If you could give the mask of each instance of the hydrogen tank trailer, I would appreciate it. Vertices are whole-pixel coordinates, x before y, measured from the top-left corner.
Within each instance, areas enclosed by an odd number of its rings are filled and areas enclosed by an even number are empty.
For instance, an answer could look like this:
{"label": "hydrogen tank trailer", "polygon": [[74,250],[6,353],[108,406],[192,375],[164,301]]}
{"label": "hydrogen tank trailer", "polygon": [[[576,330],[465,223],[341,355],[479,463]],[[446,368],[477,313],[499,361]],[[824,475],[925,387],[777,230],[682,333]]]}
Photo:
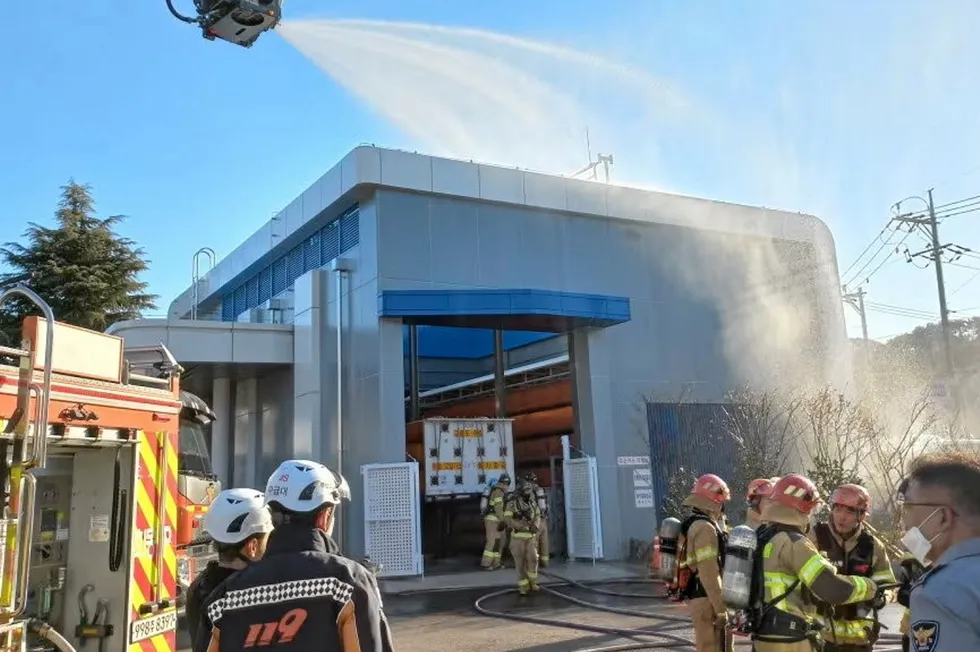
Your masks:
{"label": "hydrogen tank trailer", "polygon": [[282,9],[282,0],[194,0],[197,17],[193,17],[182,14],[174,7],[173,0],[166,0],[167,6],[173,16],[185,23],[198,25],[202,30],[203,37],[209,40],[219,39],[248,48],[265,32],[277,26],[281,19]]}

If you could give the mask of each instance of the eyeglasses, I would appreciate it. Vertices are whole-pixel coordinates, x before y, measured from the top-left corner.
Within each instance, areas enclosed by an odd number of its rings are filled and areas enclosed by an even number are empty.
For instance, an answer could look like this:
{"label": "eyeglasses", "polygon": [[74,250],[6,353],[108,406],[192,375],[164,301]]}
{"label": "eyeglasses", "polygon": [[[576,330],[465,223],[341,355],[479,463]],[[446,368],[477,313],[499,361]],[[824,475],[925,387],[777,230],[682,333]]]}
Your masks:
{"label": "eyeglasses", "polygon": [[921,507],[937,509],[948,509],[954,516],[958,516],[957,510],[948,504],[941,503],[919,502],[901,501],[897,504],[899,509],[903,514],[910,507]]}

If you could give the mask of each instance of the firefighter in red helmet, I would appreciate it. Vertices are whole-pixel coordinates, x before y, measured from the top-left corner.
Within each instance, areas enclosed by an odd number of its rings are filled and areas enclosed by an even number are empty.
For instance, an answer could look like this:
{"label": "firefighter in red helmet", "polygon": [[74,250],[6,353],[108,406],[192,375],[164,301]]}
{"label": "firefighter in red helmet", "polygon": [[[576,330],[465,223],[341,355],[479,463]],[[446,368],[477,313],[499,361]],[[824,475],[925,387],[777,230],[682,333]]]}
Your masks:
{"label": "firefighter in red helmet", "polygon": [[774,485],[762,512],[763,525],[758,529],[758,546],[761,551],[761,616],[751,634],[756,652],[811,652],[823,648],[816,599],[830,605],[855,604],[875,599],[879,592],[876,583],[864,576],[839,574],[833,564],[823,556],[805,534],[813,510],[822,502],[816,487],[810,479],[798,474],[790,474],[779,479]]}
{"label": "firefighter in red helmet", "polygon": [[750,482],[747,489],[746,496],[748,507],[746,516],[747,524],[754,529],[758,528],[762,521],[761,512],[762,508],[762,504],[766,497],[770,495],[774,484],[780,478],[777,477],[773,478],[758,478]]}
{"label": "firefighter in red helmet", "polygon": [[691,515],[682,523],[678,546],[677,568],[672,589],[677,599],[687,599],[692,617],[697,652],[734,651],[732,636],[726,629],[727,613],[722,594],[721,575],[726,535],[719,526],[725,506],[732,496],[727,485],[718,475],[706,474],[696,480],[689,495],[681,504],[692,509]]}
{"label": "firefighter in red helmet", "polygon": [[[830,500],[831,513],[828,521],[816,524],[809,533],[809,538],[834,565],[839,573],[868,577],[877,584],[895,584],[896,580],[887,551],[881,541],[870,533],[865,526],[865,520],[871,511],[872,501],[869,492],[862,486],[855,484],[843,484],[834,491]],[[823,637],[825,641],[825,652],[871,652],[880,632],[876,611],[884,607],[884,594],[879,594],[874,601],[820,608],[824,621]]]}

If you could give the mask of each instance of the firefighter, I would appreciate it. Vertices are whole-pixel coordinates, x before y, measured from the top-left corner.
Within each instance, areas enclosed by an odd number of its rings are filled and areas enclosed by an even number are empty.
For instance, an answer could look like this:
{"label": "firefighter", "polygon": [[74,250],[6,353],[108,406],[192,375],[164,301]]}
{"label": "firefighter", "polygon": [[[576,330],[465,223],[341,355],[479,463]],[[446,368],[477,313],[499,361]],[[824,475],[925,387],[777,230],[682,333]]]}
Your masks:
{"label": "firefighter", "polygon": [[504,519],[504,513],[505,499],[510,489],[511,481],[509,474],[503,473],[490,490],[487,503],[483,508],[486,541],[481,561],[481,567],[486,570],[496,570],[502,568],[502,554],[506,525]]}
{"label": "firefighter", "polygon": [[762,521],[761,516],[762,504],[764,500],[771,492],[773,485],[779,478],[757,478],[749,483],[746,494],[746,498],[748,505],[746,516],[747,526],[757,529]]}
{"label": "firefighter", "polygon": [[530,484],[533,490],[540,513],[540,521],[538,525],[537,542],[537,547],[540,567],[547,567],[550,562],[549,517],[549,513],[547,497],[543,489],[538,483],[538,479],[535,473],[531,471],[527,471],[524,475],[525,481]]}
{"label": "firefighter", "polygon": [[538,591],[538,545],[536,541],[541,517],[533,487],[530,483],[523,480],[518,483],[516,491],[509,497],[504,510],[504,521],[511,532],[510,550],[514,559],[518,577],[518,591],[523,597],[530,591]]}
{"label": "firefighter", "polygon": [[251,489],[240,488],[221,491],[213,500],[203,521],[202,528],[212,540],[212,544],[218,556],[217,561],[211,561],[188,588],[186,608],[186,618],[191,641],[196,639],[201,620],[201,605],[216,587],[233,574],[264,555],[269,536],[273,529],[272,517],[262,492]]}
{"label": "firefighter", "polygon": [[760,551],[761,571],[759,586],[763,588],[761,611],[752,635],[756,652],[810,652],[823,648],[816,603],[811,596],[829,605],[861,603],[875,599],[880,590],[873,580],[863,576],[839,575],[833,564],[822,555],[804,533],[808,527],[811,513],[821,502],[817,488],[812,481],[802,475],[791,474],[781,478],[775,483],[762,511],[763,524],[758,531],[758,547]]}
{"label": "firefighter", "polygon": [[730,652],[734,649],[733,636],[726,630],[727,612],[723,599],[721,581],[722,555],[725,549],[725,535],[719,525],[725,503],[730,500],[730,491],[726,483],[716,475],[707,473],[696,480],[688,497],[681,504],[692,509],[692,513],[682,524],[678,547],[677,578],[675,589],[678,597],[688,601],[692,618],[697,652],[716,652],[721,649]]}
{"label": "firefighter", "polygon": [[[882,542],[868,531],[864,523],[871,510],[871,496],[865,488],[856,484],[843,484],[835,489],[830,500],[831,513],[828,521],[815,524],[808,534],[809,538],[842,574],[868,577],[878,584],[894,584],[896,580],[886,549]],[[824,621],[823,635],[826,652],[871,652],[880,632],[880,624],[877,619],[877,612],[884,607],[884,592],[875,596],[879,603],[858,603],[820,608]]]}
{"label": "firefighter", "polygon": [[237,652],[252,647],[324,652],[391,652],[393,648],[389,624],[383,611],[379,587],[373,574],[361,564],[331,552],[337,549],[331,538],[337,510],[342,501],[350,501],[350,487],[344,477],[319,463],[307,460],[288,460],[280,465],[269,478],[264,496],[276,527],[270,539],[265,556],[230,577],[209,596],[202,610],[213,626],[208,639],[198,633],[193,652]]}

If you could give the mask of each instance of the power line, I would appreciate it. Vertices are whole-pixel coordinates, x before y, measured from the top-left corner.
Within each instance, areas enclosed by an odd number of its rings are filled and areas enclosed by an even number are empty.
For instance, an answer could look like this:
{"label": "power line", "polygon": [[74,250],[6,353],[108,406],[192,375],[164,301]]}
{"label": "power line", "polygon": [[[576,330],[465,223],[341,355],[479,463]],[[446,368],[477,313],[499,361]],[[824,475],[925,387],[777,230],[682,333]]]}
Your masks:
{"label": "power line", "polygon": [[[894,243],[894,249],[890,252],[886,254],[884,258],[878,261],[878,255],[888,246],[892,244],[891,239],[894,234],[901,232],[901,228],[893,229],[887,240],[884,241],[870,258],[857,271],[850,275],[843,283],[845,287],[853,285],[860,280],[859,285],[864,285],[868,283],[873,276],[887,264],[893,255],[900,252],[900,248],[912,233],[915,227],[910,227],[903,237],[896,243]],[[877,265],[869,273],[863,274],[867,269],[877,262]],[[887,230],[891,223],[885,226]]]}
{"label": "power line", "polygon": [[889,229],[890,223],[889,221],[882,229],[871,241],[866,247],[851,264],[851,265],[840,274],[841,278],[846,277],[849,272],[859,263],[862,258],[886,232]]}
{"label": "power line", "polygon": [[[943,272],[943,253],[948,247],[956,245],[941,245],[938,228],[939,218],[937,217],[932,188],[927,192],[928,200],[917,198],[926,204],[928,212],[928,217],[911,214],[898,214],[893,220],[902,223],[906,223],[914,226],[920,225],[929,227],[930,241],[930,246],[922,251],[913,254],[906,251],[906,258],[910,263],[914,257],[923,257],[933,262],[935,268],[939,307],[939,314],[942,331],[947,376],[952,378],[954,371],[951,347],[951,335],[949,321],[949,311],[947,305],[945,283]],[[903,200],[895,204],[896,213],[900,211]]]}

